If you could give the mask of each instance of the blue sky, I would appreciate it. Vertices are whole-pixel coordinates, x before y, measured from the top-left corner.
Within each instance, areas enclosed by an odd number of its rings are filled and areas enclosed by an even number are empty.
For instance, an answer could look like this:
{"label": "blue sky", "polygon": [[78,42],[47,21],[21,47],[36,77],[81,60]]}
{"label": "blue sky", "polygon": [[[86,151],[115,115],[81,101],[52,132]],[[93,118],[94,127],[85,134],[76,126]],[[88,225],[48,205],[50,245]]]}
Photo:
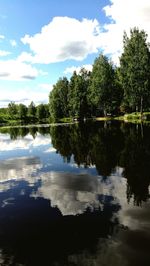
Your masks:
{"label": "blue sky", "polygon": [[59,77],[67,76],[69,78],[74,69],[78,71],[83,66],[91,70],[95,58],[102,52],[111,58],[115,64],[120,63],[118,59],[122,49],[122,41],[123,31],[126,30],[128,34],[131,27],[137,26],[141,29],[143,29],[150,35],[150,0],[144,0],[77,0],[75,1],[69,0],[0,0],[0,106],[7,106],[10,101],[21,102],[27,105],[33,100],[37,104],[41,102],[47,102],[49,93]]}

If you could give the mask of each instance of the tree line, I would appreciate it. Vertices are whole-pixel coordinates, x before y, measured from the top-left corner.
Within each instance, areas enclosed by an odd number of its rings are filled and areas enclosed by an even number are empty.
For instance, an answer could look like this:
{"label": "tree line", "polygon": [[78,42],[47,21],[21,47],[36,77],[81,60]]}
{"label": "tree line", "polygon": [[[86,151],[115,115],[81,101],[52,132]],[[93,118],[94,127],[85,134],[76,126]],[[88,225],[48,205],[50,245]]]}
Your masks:
{"label": "tree line", "polygon": [[0,123],[11,120],[19,120],[24,122],[58,121],[64,118],[67,118],[83,120],[83,119],[98,116],[117,115],[135,112],[140,112],[142,117],[143,111],[150,111],[150,46],[147,40],[147,35],[144,30],[140,31],[137,27],[130,30],[130,36],[128,37],[126,32],[124,32],[123,39],[123,51],[120,57],[120,62],[119,67],[115,66],[106,55],[101,54],[94,60],[92,72],[82,68],[78,74],[75,70],[69,81],[66,77],[60,78],[53,87],[53,90],[50,92],[48,104],[41,104],[37,106],[32,102],[28,107],[23,104],[18,105],[12,102],[8,104],[8,108],[0,108]]}
{"label": "tree line", "polygon": [[42,122],[46,122],[49,118],[50,115],[49,110],[49,105],[47,104],[40,104],[36,106],[33,101],[28,105],[30,106],[27,106],[21,103],[19,104],[14,103],[16,102],[11,102],[9,103],[7,108],[0,108],[0,123],[4,123],[8,121],[16,121],[26,123],[30,123]]}
{"label": "tree line", "polygon": [[150,46],[147,40],[147,35],[144,30],[140,31],[137,27],[130,30],[130,36],[128,37],[126,31],[123,36],[123,53],[121,54],[119,67],[114,66],[112,62],[106,56],[102,54],[94,60],[93,68],[91,72],[83,68],[78,74],[75,70],[69,81],[66,77],[60,78],[54,86],[52,91],[49,96],[50,113],[53,120],[58,120],[64,117],[71,117],[81,119],[89,117],[97,116],[116,115],[133,112],[138,112],[149,111],[150,101]]}

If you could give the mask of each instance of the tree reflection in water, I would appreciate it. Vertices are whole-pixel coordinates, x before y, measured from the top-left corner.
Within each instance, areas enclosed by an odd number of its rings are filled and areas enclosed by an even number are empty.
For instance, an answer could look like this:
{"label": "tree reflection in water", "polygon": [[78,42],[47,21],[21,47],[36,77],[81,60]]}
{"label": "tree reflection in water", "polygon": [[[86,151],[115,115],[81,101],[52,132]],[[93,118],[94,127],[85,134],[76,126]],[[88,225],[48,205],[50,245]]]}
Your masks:
{"label": "tree reflection in water", "polygon": [[149,137],[150,131],[150,127],[144,127],[141,134],[141,128],[136,125],[129,125],[114,123],[116,124],[94,123],[81,124],[71,125],[67,127],[51,127],[50,130],[53,145],[59,153],[63,156],[66,161],[70,161],[71,156],[73,156],[75,163],[79,166],[89,167],[96,166],[99,175],[101,175],[105,178],[112,173],[116,166],[120,166],[124,168],[123,175],[127,180],[127,197],[129,202],[133,196],[135,204],[140,205],[144,201],[149,198],[150,172],[150,141]]}
{"label": "tree reflection in water", "polygon": [[47,127],[34,127],[26,128],[28,127],[0,129],[4,133],[9,133],[12,140],[16,139],[19,137],[24,137],[30,133],[34,139],[38,132],[43,135],[50,134],[53,146],[60,155],[64,158],[64,162],[70,163],[71,159],[79,167],[89,168],[90,167],[96,167],[98,174],[102,176],[105,179],[115,170],[116,166],[120,166],[124,168],[123,175],[127,180],[127,198],[129,203],[133,196],[134,204],[140,205],[141,203],[149,198],[150,172],[150,137],[149,139],[150,131],[150,127],[146,126],[141,127],[136,125],[120,123],[100,122],[90,122],[86,123],[81,123]]}
{"label": "tree reflection in water", "polygon": [[[11,181],[10,186],[5,182],[5,187],[0,194],[1,205],[0,220],[0,265],[20,265],[85,266],[113,265],[118,266],[150,266],[149,250],[150,236],[149,188],[150,182],[150,129],[147,125],[142,127],[135,125],[119,123],[88,122],[84,123],[45,127],[28,127],[0,129],[0,133],[9,133],[12,141],[27,137],[29,133],[35,140],[40,135],[48,136],[47,141],[51,141],[57,153],[61,155],[66,163],[75,165],[81,169],[96,168],[98,177],[79,175],[75,176],[72,172],[68,178],[65,172],[59,176],[57,172],[53,176],[48,172],[40,172],[44,180],[35,179],[33,183],[32,168],[39,170],[42,164],[39,157],[23,158],[1,162],[1,170],[3,178],[7,173],[14,174],[15,168],[10,172],[11,165],[16,160],[17,172],[20,178],[23,167],[27,179]],[[98,182],[106,188],[109,182],[115,186],[121,176],[115,179],[116,167],[123,167],[122,175],[126,180],[127,187],[126,192],[129,209],[116,199],[121,193],[122,182],[118,190],[114,190],[114,194],[108,193],[97,193]],[[94,204],[98,203],[97,208],[91,212],[88,196],[93,200]],[[101,212],[98,207],[101,200],[104,206]],[[63,205],[55,204],[58,199],[63,200]],[[72,206],[77,206],[80,211],[76,213]],[[131,201],[142,209],[137,207],[132,208]],[[65,204],[69,201],[69,209]],[[62,190],[64,195],[59,196]]]}

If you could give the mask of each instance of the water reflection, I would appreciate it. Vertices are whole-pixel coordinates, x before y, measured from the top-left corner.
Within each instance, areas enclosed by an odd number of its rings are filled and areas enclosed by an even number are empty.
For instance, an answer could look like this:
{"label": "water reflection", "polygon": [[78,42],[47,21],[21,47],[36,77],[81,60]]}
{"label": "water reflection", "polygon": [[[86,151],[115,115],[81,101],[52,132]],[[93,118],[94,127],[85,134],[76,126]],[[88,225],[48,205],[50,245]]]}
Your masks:
{"label": "water reflection", "polygon": [[143,127],[142,132],[140,127],[133,125],[113,123],[86,123],[84,124],[66,125],[46,127],[0,129],[0,253],[0,265],[25,265],[80,266],[119,265],[146,266],[150,265],[149,249],[150,245],[150,206],[149,195],[150,173],[150,152],[149,127]]}
{"label": "water reflection", "polygon": [[[113,177],[110,178],[109,183],[104,182],[101,178],[96,177],[85,174],[75,175],[77,174],[51,172],[42,176],[42,182],[41,186],[36,193],[35,197],[39,196],[46,199],[49,199],[53,208],[57,206],[63,215],[75,215],[84,213],[89,208],[91,212],[95,210],[99,210],[103,211],[105,206],[109,201],[113,205],[119,205],[119,201],[114,201],[115,196],[117,187],[114,187],[114,183]],[[120,186],[122,182],[119,182]]]}
{"label": "water reflection", "polygon": [[112,126],[108,124],[106,128],[102,122],[101,124],[95,123],[85,124],[79,124],[73,125],[66,127],[50,127],[50,133],[52,140],[53,145],[59,153],[63,156],[65,160],[69,162],[72,155],[73,155],[74,160],[78,166],[82,165],[85,167],[95,166],[99,174],[107,177],[118,164],[120,151],[123,147],[123,141],[124,143],[123,135],[118,126]]}
{"label": "water reflection", "polygon": [[[129,202],[133,195],[135,205],[140,205],[144,201],[149,198],[150,172],[150,142],[149,137],[150,131],[150,127],[145,127],[141,134],[141,128],[137,127],[137,125],[120,125],[114,124],[115,125],[108,124],[106,127],[102,122],[100,126],[97,122],[91,125],[85,124],[73,126],[70,126],[69,130],[57,127],[51,129],[52,142],[57,151],[63,156],[68,162],[72,155],[78,166],[83,165],[86,167],[96,166],[98,173],[104,177],[109,176],[115,169],[116,165],[124,168],[123,176],[127,179],[128,186],[127,187],[127,197]],[[64,141],[59,141],[63,139]]]}
{"label": "water reflection", "polygon": [[[24,180],[14,182],[13,180],[9,181],[11,186],[3,190],[0,195],[1,208],[0,219],[0,226],[1,230],[0,235],[0,245],[2,249],[2,258],[6,265],[18,265],[15,263],[27,263],[24,265],[69,265],[69,254],[78,253],[86,249],[92,252],[96,249],[99,237],[107,238],[112,235],[118,223],[118,219],[110,220],[116,212],[117,213],[120,207],[118,202],[113,202],[113,196],[107,195],[101,197],[97,197],[103,192],[95,187],[98,180],[94,180],[89,176],[67,175],[62,176],[62,181],[60,174],[53,173],[49,180],[48,176],[42,176],[42,180],[38,180],[30,187],[28,182]],[[78,213],[83,215],[73,216]],[[87,184],[85,184],[85,178],[87,178]],[[103,209],[98,208],[102,205]]]}
{"label": "water reflection", "polygon": [[123,167],[124,167],[124,171],[123,175],[127,178],[128,183],[127,190],[127,197],[129,202],[133,195],[134,200],[134,204],[140,205],[143,201],[146,201],[149,197],[150,174],[150,144],[149,137],[150,129],[146,127],[144,129],[144,136],[142,131],[142,135],[141,133],[141,129],[136,127],[126,127],[124,129],[125,143],[124,148],[121,155],[120,162],[121,162]]}
{"label": "water reflection", "polygon": [[[0,159],[11,159],[16,156],[29,158],[32,157],[37,158],[37,154],[39,154],[38,163],[39,164],[42,172],[56,171],[75,172],[74,168],[77,167],[76,172],[80,173],[80,171],[85,172],[96,175],[95,168],[98,174],[104,179],[114,173],[117,165],[123,169],[123,175],[127,180],[127,196],[128,202],[133,199],[135,204],[140,205],[149,198],[150,170],[150,154],[149,127],[144,127],[141,132],[141,127],[137,127],[137,125],[127,125],[115,123],[114,124],[108,123],[82,123],[84,124],[79,124],[63,126],[39,127],[29,127],[1,129],[0,142],[1,150]],[[13,173],[13,168],[11,164],[10,171],[7,162],[10,166],[10,161],[3,162],[10,173],[9,176],[14,176],[16,179],[17,174]],[[20,165],[20,169],[24,169],[22,165],[16,162],[12,162],[13,165]],[[1,165],[0,178],[4,173],[3,166]],[[36,167],[32,161],[30,165]],[[55,153],[52,157],[51,153]],[[47,156],[51,154],[49,159]],[[63,163],[61,160],[63,157]],[[6,177],[8,175],[6,171]],[[61,157],[58,156],[60,153]]]}

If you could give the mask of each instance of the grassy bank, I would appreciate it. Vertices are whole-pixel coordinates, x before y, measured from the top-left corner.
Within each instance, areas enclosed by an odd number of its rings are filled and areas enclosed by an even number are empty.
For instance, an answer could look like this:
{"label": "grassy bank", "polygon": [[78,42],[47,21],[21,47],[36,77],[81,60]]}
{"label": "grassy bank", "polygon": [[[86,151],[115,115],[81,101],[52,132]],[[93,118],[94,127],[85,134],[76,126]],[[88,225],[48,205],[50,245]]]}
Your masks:
{"label": "grassy bank", "polygon": [[96,120],[99,121],[117,120],[128,122],[137,123],[150,123],[150,112],[143,112],[142,117],[140,112],[133,112],[135,113],[125,114],[121,116],[117,116],[101,117],[97,117]]}
{"label": "grassy bank", "polygon": [[[140,112],[133,112],[135,113],[126,114],[122,116],[115,116],[99,117],[87,118],[86,120],[106,121],[112,120],[116,120],[128,122],[135,123],[150,123],[150,112],[143,112],[142,117]],[[39,120],[32,121],[28,120],[27,121],[23,120],[15,120],[6,118],[5,120],[3,116],[3,119],[0,120],[0,126],[12,126],[31,125],[41,124],[66,123],[71,123],[76,121],[80,121],[76,118],[76,119],[71,118],[73,117],[68,117],[62,118],[56,121],[52,121],[51,118],[44,119],[39,121]]]}
{"label": "grassy bank", "polygon": [[27,125],[31,125],[36,124],[34,125],[39,124],[49,124],[50,122],[50,120],[48,119],[34,120],[36,121],[31,120],[33,121],[27,120],[20,120],[16,119],[18,120],[8,119],[10,120],[1,119],[0,122],[0,126],[16,126]]}
{"label": "grassy bank", "polygon": [[123,116],[123,120],[128,122],[139,123],[144,122],[142,123],[147,122],[147,123],[149,122],[150,124],[150,112],[144,112],[143,111],[142,116],[140,112],[133,112],[135,113],[126,114]]}

